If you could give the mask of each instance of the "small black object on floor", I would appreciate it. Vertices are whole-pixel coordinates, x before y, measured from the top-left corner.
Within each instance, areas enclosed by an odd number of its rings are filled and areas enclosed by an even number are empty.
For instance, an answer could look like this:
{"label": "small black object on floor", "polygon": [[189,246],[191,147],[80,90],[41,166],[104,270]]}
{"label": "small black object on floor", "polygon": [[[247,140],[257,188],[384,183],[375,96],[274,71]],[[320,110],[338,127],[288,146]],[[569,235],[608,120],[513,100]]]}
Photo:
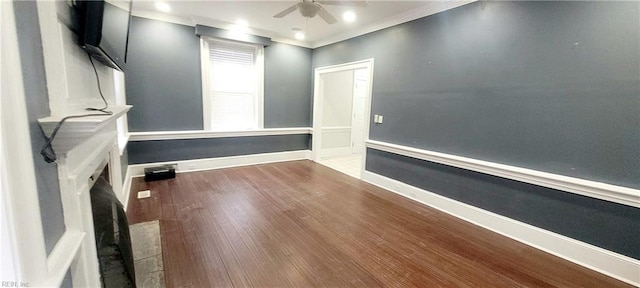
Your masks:
{"label": "small black object on floor", "polygon": [[153,181],[169,179],[175,178],[175,168],[171,165],[165,165],[161,166],[146,168],[144,170],[145,175],[144,180],[148,182]]}

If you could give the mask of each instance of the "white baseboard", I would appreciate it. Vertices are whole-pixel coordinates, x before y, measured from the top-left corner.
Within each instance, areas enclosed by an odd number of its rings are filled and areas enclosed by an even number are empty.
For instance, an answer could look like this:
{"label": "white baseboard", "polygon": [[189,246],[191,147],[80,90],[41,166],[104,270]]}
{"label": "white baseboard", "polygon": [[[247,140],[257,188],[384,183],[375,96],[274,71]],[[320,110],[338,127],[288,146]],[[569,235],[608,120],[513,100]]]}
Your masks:
{"label": "white baseboard", "polygon": [[365,170],[362,175],[362,180],[408,198],[419,202],[472,223],[559,257],[633,285],[640,286],[640,260],[635,259],[622,255],[546,230],[524,223],[469,205],[439,195]]}
{"label": "white baseboard", "polygon": [[129,200],[131,187],[132,183],[132,178],[133,178],[130,174],[130,170],[129,166],[127,166],[127,170],[125,175],[124,182],[122,186],[123,191],[122,192],[122,197],[124,198],[120,199],[120,200],[124,207],[124,210],[127,211],[128,204]]}
{"label": "white baseboard", "polygon": [[339,147],[341,148],[336,148],[322,149],[319,151],[320,155],[321,158],[328,157],[333,157],[351,155],[352,153],[352,147]]}
{"label": "white baseboard", "polygon": [[128,165],[128,178],[144,176],[144,168],[168,164],[177,164],[176,173],[199,171],[232,167],[252,165],[279,162],[311,159],[311,150],[297,150],[291,151],[268,153],[234,156],[188,160],[161,162]]}

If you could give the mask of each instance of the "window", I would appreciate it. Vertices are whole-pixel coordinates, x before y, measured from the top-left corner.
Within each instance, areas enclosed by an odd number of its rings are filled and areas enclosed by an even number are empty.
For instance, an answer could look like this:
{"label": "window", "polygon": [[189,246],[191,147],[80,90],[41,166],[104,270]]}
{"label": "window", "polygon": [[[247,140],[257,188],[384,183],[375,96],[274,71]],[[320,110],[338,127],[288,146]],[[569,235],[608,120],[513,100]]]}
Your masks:
{"label": "window", "polygon": [[202,46],[203,110],[205,130],[216,131],[231,131],[261,129],[263,125],[263,47],[259,45],[254,45],[214,39],[202,39]]}

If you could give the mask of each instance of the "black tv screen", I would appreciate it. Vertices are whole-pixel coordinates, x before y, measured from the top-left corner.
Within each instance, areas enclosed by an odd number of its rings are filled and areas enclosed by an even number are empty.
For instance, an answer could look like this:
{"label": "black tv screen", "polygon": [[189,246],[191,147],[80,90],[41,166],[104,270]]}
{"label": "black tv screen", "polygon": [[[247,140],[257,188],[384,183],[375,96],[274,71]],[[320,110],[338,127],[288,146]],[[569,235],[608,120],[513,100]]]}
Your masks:
{"label": "black tv screen", "polygon": [[131,14],[131,1],[76,1],[79,29],[79,45],[88,52],[96,59],[108,66],[117,70],[124,71],[124,64],[126,60],[128,37]]}

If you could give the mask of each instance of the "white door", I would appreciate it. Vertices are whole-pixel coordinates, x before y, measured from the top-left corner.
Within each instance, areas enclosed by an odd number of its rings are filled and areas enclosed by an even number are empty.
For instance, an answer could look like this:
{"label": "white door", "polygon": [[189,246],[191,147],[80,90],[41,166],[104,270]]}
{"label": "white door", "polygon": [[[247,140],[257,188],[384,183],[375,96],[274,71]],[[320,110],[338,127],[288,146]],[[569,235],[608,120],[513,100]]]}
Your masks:
{"label": "white door", "polygon": [[365,113],[366,115],[366,101],[368,93],[368,89],[369,85],[368,81],[369,75],[368,69],[359,69],[354,71],[353,113],[352,117],[351,138],[352,154],[362,154],[365,148],[364,144],[365,140],[365,126],[367,123]]}

